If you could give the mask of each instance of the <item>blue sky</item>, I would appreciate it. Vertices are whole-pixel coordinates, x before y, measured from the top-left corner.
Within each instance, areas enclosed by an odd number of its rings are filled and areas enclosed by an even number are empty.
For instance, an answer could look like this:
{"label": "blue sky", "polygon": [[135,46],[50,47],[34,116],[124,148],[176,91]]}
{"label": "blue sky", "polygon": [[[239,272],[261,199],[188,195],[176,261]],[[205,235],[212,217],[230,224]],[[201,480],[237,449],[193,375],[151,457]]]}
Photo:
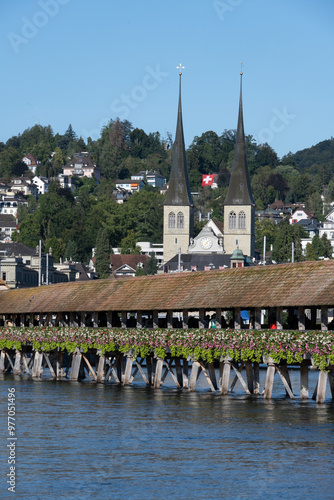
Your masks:
{"label": "blue sky", "polygon": [[172,0],[165,2],[157,0],[2,0],[0,21],[1,45],[1,103],[0,142],[38,123],[52,126],[54,132],[64,133],[70,122],[78,136],[97,138],[103,125],[118,116],[131,122],[134,127],[143,128],[146,133],[159,131],[163,138],[168,132],[175,133],[178,90],[178,71],[176,67],[181,61],[184,66],[182,85],[183,120],[186,144],[190,145],[194,137],[212,129],[220,135],[225,129],[236,128],[238,106],[240,62],[244,63],[243,92],[245,132],[254,136],[258,143],[268,142],[280,156],[311,146],[332,136],[334,108],[333,92],[334,2],[329,0]]}

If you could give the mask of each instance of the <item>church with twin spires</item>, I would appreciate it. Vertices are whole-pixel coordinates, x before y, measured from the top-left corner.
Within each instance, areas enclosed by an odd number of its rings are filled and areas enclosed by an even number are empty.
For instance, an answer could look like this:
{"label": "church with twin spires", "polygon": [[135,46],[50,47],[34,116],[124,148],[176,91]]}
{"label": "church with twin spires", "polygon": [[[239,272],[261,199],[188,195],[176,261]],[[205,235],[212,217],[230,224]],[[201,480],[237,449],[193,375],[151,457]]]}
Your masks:
{"label": "church with twin spires", "polygon": [[179,76],[179,97],[175,140],[173,147],[171,171],[169,185],[164,202],[163,238],[164,252],[164,267],[165,273],[175,271],[179,268],[186,270],[216,269],[230,267],[239,267],[251,262],[255,255],[255,206],[252,194],[246,156],[243,117],[242,92],[242,71],[240,75],[240,91],[238,121],[233,161],[229,186],[224,205],[224,224],[214,219],[210,220],[198,235],[194,237],[194,204],[190,190],[186,159],[182,117],[181,94],[181,70]]}

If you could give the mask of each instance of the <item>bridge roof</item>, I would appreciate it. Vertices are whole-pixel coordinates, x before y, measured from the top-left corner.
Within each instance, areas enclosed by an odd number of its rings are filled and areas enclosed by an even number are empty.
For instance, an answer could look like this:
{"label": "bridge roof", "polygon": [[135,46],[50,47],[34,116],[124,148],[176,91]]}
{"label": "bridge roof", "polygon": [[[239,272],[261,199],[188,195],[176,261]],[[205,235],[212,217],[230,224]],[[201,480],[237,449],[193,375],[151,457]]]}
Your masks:
{"label": "bridge roof", "polygon": [[161,311],[186,309],[190,310],[240,307],[245,308],[259,307],[318,306],[334,306],[334,260],[268,266],[218,270],[126,278],[63,283],[26,289],[0,290],[0,314],[38,313],[82,311],[143,311],[152,310]]}

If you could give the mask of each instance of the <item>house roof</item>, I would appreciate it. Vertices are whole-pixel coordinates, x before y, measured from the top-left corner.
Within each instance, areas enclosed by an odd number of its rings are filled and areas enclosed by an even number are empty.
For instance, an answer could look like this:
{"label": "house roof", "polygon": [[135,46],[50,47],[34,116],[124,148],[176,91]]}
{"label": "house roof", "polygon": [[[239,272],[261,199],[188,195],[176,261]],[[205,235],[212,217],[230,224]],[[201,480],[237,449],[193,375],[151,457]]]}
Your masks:
{"label": "house roof", "polygon": [[227,205],[250,205],[254,204],[247,164],[245,144],[242,101],[242,74],[241,72],[240,85],[240,92],[239,109],[237,131],[236,136],[236,140],[229,187],[224,204]]}
{"label": "house roof", "polygon": [[173,143],[172,162],[169,185],[164,202],[164,205],[188,206],[193,206],[193,201],[190,189],[186,160],[185,148],[182,118],[181,95],[181,74],[180,72],[179,89],[179,98],[178,109],[177,124],[174,145]]}
{"label": "house roof", "polygon": [[133,269],[136,270],[139,263],[143,264],[144,267],[145,265],[149,259],[150,258],[146,255],[130,254],[112,254],[110,258],[111,262],[112,270],[113,272],[125,265],[127,265]]}
{"label": "house roof", "polygon": [[38,252],[36,250],[21,243],[11,242],[1,242],[0,245],[0,251],[5,252],[10,255],[13,254],[16,256],[20,255],[23,256],[29,256],[38,255]]}
{"label": "house roof", "polygon": [[0,314],[38,313],[80,311],[125,311],[152,310],[159,311],[188,309],[189,310],[242,307],[242,308],[265,307],[334,306],[334,260],[295,263],[272,266],[263,266],[199,272],[190,272],[119,279],[96,280],[81,282],[70,282],[26,289],[17,289],[0,291]]}

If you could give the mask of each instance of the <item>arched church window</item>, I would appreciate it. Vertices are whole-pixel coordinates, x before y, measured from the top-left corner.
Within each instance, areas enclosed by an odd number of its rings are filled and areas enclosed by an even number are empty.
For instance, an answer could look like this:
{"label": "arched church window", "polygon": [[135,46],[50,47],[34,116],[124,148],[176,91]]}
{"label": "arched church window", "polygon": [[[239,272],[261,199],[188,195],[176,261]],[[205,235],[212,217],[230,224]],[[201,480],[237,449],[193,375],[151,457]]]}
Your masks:
{"label": "arched church window", "polygon": [[178,212],[177,217],[177,228],[183,229],[184,227],[184,214],[182,212]]}
{"label": "arched church window", "polygon": [[238,216],[238,228],[241,229],[246,229],[246,216],[245,212],[241,211]]}
{"label": "arched church window", "polygon": [[233,210],[231,213],[230,211],[229,218],[229,229],[236,229],[236,214]]}
{"label": "arched church window", "polygon": [[170,212],[168,218],[168,227],[173,229],[174,227],[175,229],[175,214],[174,212]]}

